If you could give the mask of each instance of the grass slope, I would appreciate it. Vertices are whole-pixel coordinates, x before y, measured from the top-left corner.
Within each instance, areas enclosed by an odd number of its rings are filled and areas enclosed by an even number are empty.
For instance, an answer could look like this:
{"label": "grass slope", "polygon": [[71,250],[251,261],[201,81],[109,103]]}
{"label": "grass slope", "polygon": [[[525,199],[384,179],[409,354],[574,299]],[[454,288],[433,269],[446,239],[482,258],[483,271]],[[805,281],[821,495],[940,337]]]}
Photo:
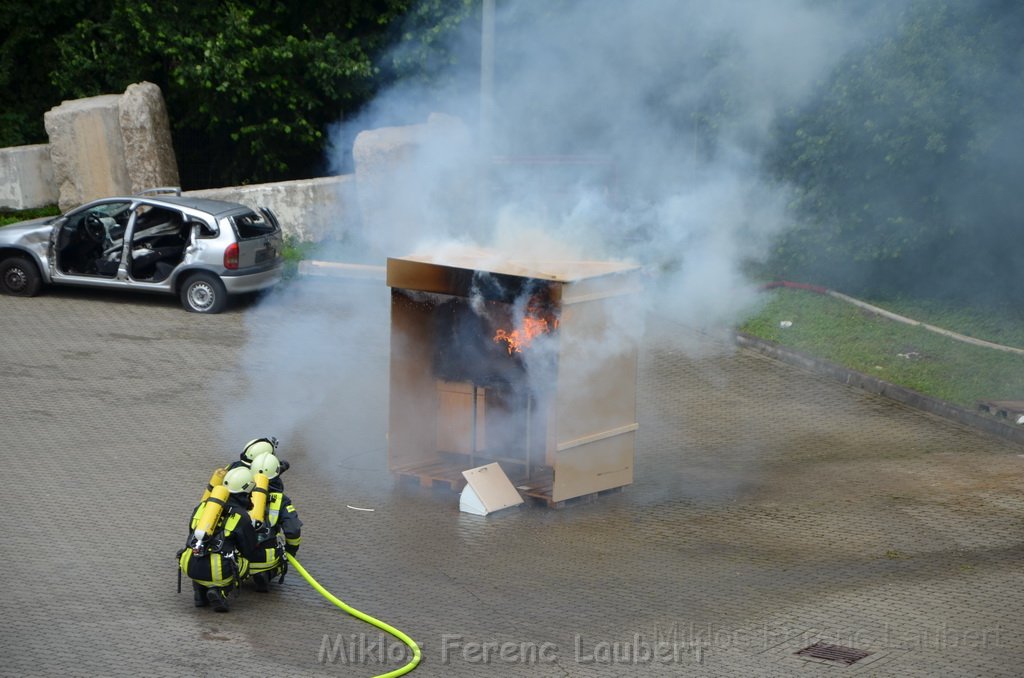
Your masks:
{"label": "grass slope", "polygon": [[[783,288],[765,292],[765,302],[759,313],[741,325],[738,330],[971,409],[979,399],[1024,400],[1024,356],[970,345],[926,330],[887,319],[835,298],[801,290]],[[989,308],[964,308],[911,300],[865,300],[869,304],[958,333],[1003,344],[1024,347],[1024,322],[1017,314]],[[783,320],[793,322],[790,327],[781,327]]]}

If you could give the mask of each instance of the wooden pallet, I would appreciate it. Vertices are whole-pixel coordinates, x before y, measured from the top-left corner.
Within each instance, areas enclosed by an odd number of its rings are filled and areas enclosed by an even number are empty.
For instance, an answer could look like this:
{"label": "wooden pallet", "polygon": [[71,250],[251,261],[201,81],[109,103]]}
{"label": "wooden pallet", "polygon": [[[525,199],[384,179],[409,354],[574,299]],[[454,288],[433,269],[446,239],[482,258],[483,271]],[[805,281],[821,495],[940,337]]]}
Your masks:
{"label": "wooden pallet", "polygon": [[441,462],[435,462],[429,464],[408,466],[393,470],[400,481],[416,481],[423,487],[446,487],[455,492],[461,492],[467,482],[462,474],[462,467],[451,463]]}
{"label": "wooden pallet", "polygon": [[[443,488],[460,493],[467,483],[461,471],[465,468],[465,460],[449,459],[425,464],[411,465],[392,470],[400,481],[417,482],[420,486],[428,488]],[[558,501],[552,500],[553,475],[549,469],[538,473],[528,480],[519,479],[510,474],[513,484],[525,500],[533,504],[555,509],[561,509],[590,503],[604,496],[621,492],[622,487],[612,488]]]}
{"label": "wooden pallet", "polygon": [[[467,483],[461,471],[497,461],[515,485],[518,478],[522,477],[521,465],[512,460],[494,458],[481,456],[474,459],[462,454],[442,452],[440,459],[425,463],[405,465],[391,470],[401,480],[410,481],[414,480],[424,487],[447,487],[459,493]],[[546,482],[550,489],[551,483],[551,476],[549,471]]]}
{"label": "wooden pallet", "polygon": [[564,500],[554,501],[551,496],[552,488],[550,484],[543,487],[529,487],[517,486],[523,496],[535,504],[543,505],[553,509],[561,509],[591,503],[602,497],[621,492],[623,488],[618,487],[582,495]]}

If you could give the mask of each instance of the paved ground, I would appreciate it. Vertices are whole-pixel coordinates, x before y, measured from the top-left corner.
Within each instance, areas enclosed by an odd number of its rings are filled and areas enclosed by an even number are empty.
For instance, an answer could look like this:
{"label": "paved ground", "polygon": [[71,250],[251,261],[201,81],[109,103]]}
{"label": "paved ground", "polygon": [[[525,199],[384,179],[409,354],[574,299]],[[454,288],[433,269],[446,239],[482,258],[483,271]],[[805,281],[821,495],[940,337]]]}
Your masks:
{"label": "paved ground", "polygon": [[[192,607],[189,593],[175,594],[175,553],[183,541],[186,521],[212,468],[234,457],[245,439],[275,433],[293,466],[284,479],[305,523],[301,561],[324,585],[348,603],[409,633],[425,647],[416,676],[557,676],[1020,675],[1024,660],[1024,589],[1021,585],[1024,449],[745,351],[736,351],[654,320],[642,356],[636,484],[597,503],[558,511],[528,507],[481,518],[458,513],[456,495],[394,484],[385,467],[386,291],[366,283],[335,286],[245,304],[215,318],[185,314],[172,299],[51,291],[33,300],[0,297],[3,465],[9,522],[3,548],[3,675],[373,675],[402,665],[404,647],[330,605],[294,573],[269,595],[244,590],[227,616]],[[794,653],[821,640],[872,653],[848,668],[805,660]],[[358,313],[362,301],[376,312]]]}

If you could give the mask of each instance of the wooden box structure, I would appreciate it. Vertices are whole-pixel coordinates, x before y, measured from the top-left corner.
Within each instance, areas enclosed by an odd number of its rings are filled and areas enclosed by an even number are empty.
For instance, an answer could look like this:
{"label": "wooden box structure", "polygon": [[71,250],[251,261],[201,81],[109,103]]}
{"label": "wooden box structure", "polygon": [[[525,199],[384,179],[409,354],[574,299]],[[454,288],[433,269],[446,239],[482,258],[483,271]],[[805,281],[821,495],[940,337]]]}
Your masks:
{"label": "wooden box structure", "polygon": [[447,483],[455,490],[464,486],[462,471],[496,461],[522,493],[555,504],[632,484],[636,433],[636,397],[640,272],[636,266],[612,262],[516,262],[484,250],[463,250],[440,257],[421,255],[387,259],[387,283],[392,289],[388,462],[393,473],[419,479],[422,484]]}

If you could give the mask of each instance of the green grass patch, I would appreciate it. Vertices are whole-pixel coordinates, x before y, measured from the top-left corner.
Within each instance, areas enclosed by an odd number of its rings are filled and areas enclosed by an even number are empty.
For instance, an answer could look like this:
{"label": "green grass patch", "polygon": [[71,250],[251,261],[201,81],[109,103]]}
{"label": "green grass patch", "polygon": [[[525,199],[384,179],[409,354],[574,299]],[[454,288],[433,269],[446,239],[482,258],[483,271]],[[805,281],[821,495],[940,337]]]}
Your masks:
{"label": "green grass patch", "polygon": [[[760,312],[738,327],[741,331],[973,410],[979,399],[1010,400],[1024,399],[1024,356],[966,344],[921,328],[893,321],[834,298],[800,290],[779,289],[766,292],[765,303]],[[898,304],[875,300],[863,300],[879,307],[956,332],[968,334],[967,329],[985,328],[986,340],[1003,342],[1024,336],[1024,323],[1012,323],[1008,317],[989,317],[982,309],[964,309],[904,301]],[[930,308],[928,319],[914,314],[922,308]],[[781,326],[786,321],[793,323],[788,327]]]}
{"label": "green grass patch", "polygon": [[0,212],[0,227],[14,223],[41,217],[56,216],[62,212],[55,206],[50,206],[42,208],[7,212]]}

